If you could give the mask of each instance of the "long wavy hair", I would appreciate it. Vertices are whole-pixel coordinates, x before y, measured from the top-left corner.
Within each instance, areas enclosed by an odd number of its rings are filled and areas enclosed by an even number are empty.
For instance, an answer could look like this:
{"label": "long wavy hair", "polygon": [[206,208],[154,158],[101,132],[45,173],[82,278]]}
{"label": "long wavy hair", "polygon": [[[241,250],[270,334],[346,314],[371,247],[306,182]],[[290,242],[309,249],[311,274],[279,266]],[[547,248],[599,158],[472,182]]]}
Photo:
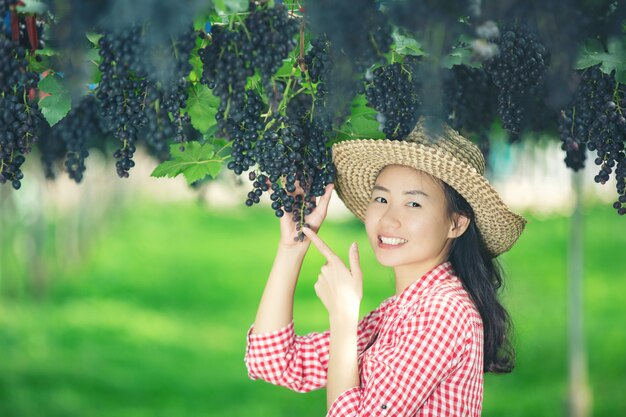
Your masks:
{"label": "long wavy hair", "polygon": [[482,318],[484,331],[484,372],[507,373],[513,370],[515,358],[515,352],[511,342],[512,322],[508,313],[498,299],[498,291],[502,286],[503,273],[500,264],[487,250],[479,229],[476,225],[474,211],[465,199],[453,188],[442,181],[447,205],[447,215],[451,220],[454,213],[462,214],[470,219],[470,223],[466,231],[459,237],[453,240],[448,257],[457,275],[476,306]]}

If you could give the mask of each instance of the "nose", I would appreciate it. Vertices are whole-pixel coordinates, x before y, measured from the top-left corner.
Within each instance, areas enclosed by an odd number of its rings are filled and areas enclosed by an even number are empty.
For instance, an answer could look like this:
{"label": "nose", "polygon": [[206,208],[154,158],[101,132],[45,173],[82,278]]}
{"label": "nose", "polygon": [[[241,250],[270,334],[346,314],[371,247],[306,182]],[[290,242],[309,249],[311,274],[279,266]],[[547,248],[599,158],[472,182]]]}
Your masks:
{"label": "nose", "polygon": [[398,211],[398,208],[394,208],[390,203],[380,217],[379,222],[384,230],[393,230],[401,228],[401,223]]}

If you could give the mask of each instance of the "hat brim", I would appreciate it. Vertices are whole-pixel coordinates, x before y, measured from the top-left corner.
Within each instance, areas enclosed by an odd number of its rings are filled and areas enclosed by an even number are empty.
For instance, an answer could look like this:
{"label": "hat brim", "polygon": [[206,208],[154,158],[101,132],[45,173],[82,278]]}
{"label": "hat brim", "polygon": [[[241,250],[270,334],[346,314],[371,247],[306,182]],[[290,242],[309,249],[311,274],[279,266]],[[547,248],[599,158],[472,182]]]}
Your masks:
{"label": "hat brim", "polygon": [[463,196],[471,206],[474,212],[476,223],[480,231],[487,249],[494,257],[510,249],[522,233],[526,223],[524,218],[509,210],[498,194],[483,176],[474,168],[454,157],[451,153],[439,148],[426,146],[420,143],[379,139],[360,139],[344,141],[334,144],[332,148],[333,161],[337,171],[335,190],[348,209],[364,222],[366,211],[376,179],[381,169],[388,165],[402,165],[421,170],[447,183]]}

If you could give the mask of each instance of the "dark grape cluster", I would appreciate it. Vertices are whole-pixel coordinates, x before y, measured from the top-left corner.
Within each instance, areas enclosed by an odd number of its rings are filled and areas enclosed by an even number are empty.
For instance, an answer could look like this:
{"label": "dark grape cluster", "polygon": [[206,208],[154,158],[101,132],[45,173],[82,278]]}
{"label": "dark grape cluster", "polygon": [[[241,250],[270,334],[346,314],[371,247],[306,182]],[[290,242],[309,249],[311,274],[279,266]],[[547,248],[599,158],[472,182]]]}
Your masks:
{"label": "dark grape cluster", "polygon": [[263,88],[272,110],[276,112],[283,93],[284,85],[272,81],[273,76],[281,66],[284,60],[296,44],[294,37],[298,30],[298,22],[289,16],[286,8],[280,4],[272,8],[251,3],[249,12],[244,20],[230,29],[219,25],[213,25],[211,33],[211,43],[199,51],[203,67],[202,82],[208,85],[220,99],[217,117],[219,130],[223,132],[227,118],[232,117],[230,113],[243,114],[237,110],[245,106],[245,91],[248,78],[258,71],[261,76]]}
{"label": "dark grape cluster", "polygon": [[[327,42],[319,41],[317,49],[307,55],[304,62],[310,70],[303,73],[301,79],[295,75],[288,77],[274,77],[284,60],[296,45],[295,37],[299,27],[298,20],[290,16],[282,5],[271,7],[251,3],[248,16],[228,27],[214,24],[211,31],[209,45],[199,51],[203,66],[202,80],[220,100],[217,113],[218,133],[232,142],[231,157],[227,167],[238,175],[255,167],[248,175],[254,185],[245,202],[248,207],[258,203],[263,193],[271,190],[272,207],[279,218],[291,212],[299,230],[304,223],[304,216],[311,212],[315,204],[315,197],[324,194],[326,184],[334,180],[334,170],[325,132],[330,126],[324,112],[327,89],[328,59],[321,56],[328,53]],[[315,101],[307,94],[302,94],[304,82],[317,84]],[[260,74],[261,85],[249,86],[247,80],[256,73]],[[300,185],[302,192],[297,192],[296,184]],[[303,239],[304,234],[300,233],[298,238]]]}
{"label": "dark grape cluster", "polygon": [[[8,182],[16,189],[20,189],[23,176],[21,166],[25,160],[24,155],[28,154],[32,149],[33,144],[37,142],[37,127],[41,119],[41,115],[35,103],[30,102],[29,95],[31,89],[35,87],[39,79],[38,75],[29,71],[24,48],[6,36],[4,32],[0,32],[0,127],[0,183],[4,184]],[[7,10],[11,2],[4,2],[3,7]]]}
{"label": "dark grape cluster", "polygon": [[11,92],[17,84],[21,88],[31,88],[35,87],[39,77],[34,73],[27,70],[28,64],[26,57],[26,50],[21,46],[13,41],[0,32],[0,93],[5,92]]}
{"label": "dark grape cluster", "polygon": [[25,94],[19,95],[4,92],[4,96],[0,95],[0,124],[1,128],[0,133],[0,183],[10,182],[15,189],[20,189],[23,176],[20,166],[25,162],[25,155],[31,152],[33,144],[38,142],[37,129],[42,117],[38,109],[26,101]]}
{"label": "dark grape cluster", "polygon": [[[326,74],[323,86],[328,93],[323,107],[316,104],[316,108],[323,109],[334,124],[340,125],[349,114],[349,106],[355,96],[363,92],[363,86],[360,80],[361,74],[375,64],[384,64],[386,60],[385,54],[389,51],[393,41],[391,25],[387,16],[379,10],[375,2],[368,0],[349,1],[345,0],[318,0],[307,2],[305,7],[307,24],[320,44],[314,54],[319,54],[320,58],[326,61],[322,67]],[[326,54],[330,55],[330,59],[324,58]]]}
{"label": "dark grape cluster", "polygon": [[[245,94],[246,100],[244,108],[237,118],[241,122],[236,122],[230,117],[226,124],[227,135],[233,140],[231,159],[227,166],[238,175],[256,165],[258,167],[249,173],[249,177],[253,184],[253,189],[249,192],[245,203],[248,207],[260,202],[260,198],[264,192],[271,190],[272,207],[279,218],[286,213],[291,213],[299,231],[304,222],[304,216],[309,215],[315,206],[315,197],[323,195],[326,185],[334,180],[334,168],[330,151],[326,146],[326,138],[323,126],[317,119],[311,116],[312,100],[308,95],[299,95],[290,101],[285,115],[278,114],[270,115],[266,120],[260,115],[264,105],[260,95],[256,91],[248,90]],[[302,193],[297,193],[297,184],[301,185]],[[298,238],[303,239],[304,235],[300,233]]]}
{"label": "dark grape cluster", "polygon": [[617,82],[613,74],[603,74],[598,65],[581,71],[581,79],[571,105],[562,111],[559,122],[559,130],[562,143],[562,149],[566,151],[565,164],[576,171],[584,167],[586,149],[596,152],[595,164],[599,166],[600,170],[593,180],[598,183],[605,184],[610,178],[611,174],[615,174],[618,198],[613,205],[620,215],[626,214],[625,165],[626,154],[624,149],[626,141],[626,86]]}
{"label": "dark grape cluster", "polygon": [[[332,53],[336,61],[339,54],[344,55],[347,62],[352,63],[353,75],[360,73],[375,63],[383,63],[385,60],[384,56],[389,50],[393,40],[391,34],[392,29],[387,16],[378,9],[374,1],[366,0],[339,0],[317,0],[306,2],[306,19],[313,33],[317,36],[325,36],[332,46]],[[344,58],[339,60],[344,63]],[[332,77],[338,77],[336,73]]]}
{"label": "dark grape cluster", "polygon": [[172,139],[180,145],[181,150],[184,150],[183,142],[193,139],[188,134],[191,121],[189,115],[181,110],[186,107],[188,96],[187,89],[189,83],[183,77],[178,82],[167,90],[150,83],[146,100],[146,110],[147,124],[141,132],[141,136],[145,141],[150,151],[160,160],[169,159],[169,152],[168,141]]}
{"label": "dark grape cluster", "polygon": [[475,68],[463,65],[454,65],[443,82],[444,108],[445,116],[449,125],[466,135],[475,135],[480,149],[487,161],[490,148],[489,144],[488,133],[496,111],[496,103],[497,91],[486,72],[481,68]]}
{"label": "dark grape cluster", "polygon": [[259,137],[259,132],[263,131],[266,125],[263,121],[261,115],[264,105],[263,101],[258,93],[252,90],[248,90],[245,94],[246,100],[244,107],[238,110],[238,114],[228,119],[227,128],[226,126],[227,136],[233,141],[231,152],[232,160],[227,164],[227,168],[233,170],[238,176],[255,164],[254,147]]}
{"label": "dark grape cluster", "polygon": [[532,32],[527,29],[520,27],[510,28],[502,27],[500,37],[495,41],[499,49],[499,54],[483,63],[483,67],[498,88],[498,112],[502,119],[504,128],[510,132],[512,141],[518,140],[524,120],[526,107],[524,105],[537,91],[543,81],[549,59],[547,51]]}
{"label": "dark grape cluster", "polygon": [[108,139],[108,132],[102,130],[104,126],[99,116],[99,107],[95,96],[91,94],[86,96],[58,123],[51,127],[46,122],[40,125],[38,146],[46,178],[51,179],[56,178],[55,166],[62,163],[64,171],[77,183],[81,182],[86,168],[85,160],[89,155],[89,150],[95,148],[102,148],[102,144]]}
{"label": "dark grape cluster", "polygon": [[330,43],[326,37],[323,35],[311,41],[311,48],[304,57],[304,62],[306,70],[304,74],[302,74],[304,78],[315,84],[313,99],[314,116],[325,126],[325,130],[331,130],[334,116],[334,110],[327,102],[328,95],[333,89],[332,80],[333,60]]}
{"label": "dark grape cluster", "polygon": [[571,104],[566,109],[562,110],[559,116],[559,135],[562,142],[561,148],[566,152],[565,164],[576,171],[584,167],[586,156],[586,146],[589,139],[589,132],[592,124],[599,114],[604,104],[609,98],[606,94],[613,90],[615,84],[611,77],[601,72],[598,65],[580,71],[580,80]]}
{"label": "dark grape cluster", "polygon": [[481,68],[475,68],[463,65],[454,65],[444,83],[444,99],[445,113],[447,117],[447,123],[456,130],[481,134],[489,128],[494,117],[497,92],[486,72]]}
{"label": "dark grape cluster", "polygon": [[144,78],[135,74],[143,70],[142,64],[136,58],[136,53],[132,49],[139,43],[140,29],[134,28],[120,33],[108,32],[99,41],[101,61],[99,67],[102,77],[97,89],[96,96],[99,103],[101,114],[109,124],[109,128],[122,145],[115,152],[117,174],[121,177],[128,177],[130,168],[134,167],[133,155],[135,151],[139,131],[147,122],[145,111],[148,92],[148,83]]}
{"label": "dark grape cluster", "polygon": [[421,85],[416,74],[416,70],[418,63],[418,58],[409,55],[405,57],[404,62],[398,62],[376,68],[370,76],[366,74],[366,97],[369,105],[378,111],[377,119],[381,126],[381,130],[385,133],[387,138],[393,140],[402,140],[413,130],[420,114],[420,107],[421,103],[420,94]]}
{"label": "dark grape cluster", "polygon": [[193,46],[190,40],[192,31],[182,33],[179,46],[184,46],[176,51],[173,68],[176,78],[174,82],[164,85],[148,77],[150,70],[141,52],[145,42],[142,38],[141,25],[122,30],[106,32],[99,41],[101,61],[99,67],[102,77],[96,92],[101,114],[107,121],[109,129],[122,145],[115,152],[117,173],[121,177],[129,177],[129,171],[134,165],[133,156],[139,139],[144,138],[152,150],[163,159],[167,157],[166,141],[173,138],[180,143],[186,140],[185,127],[190,124],[189,116],[182,112],[187,100],[187,84],[184,78],[190,70],[189,57]]}
{"label": "dark grape cluster", "polygon": [[624,161],[626,154],[624,149],[626,141],[626,119],[623,114],[626,110],[626,85],[617,84],[605,102],[597,117],[592,124],[589,133],[589,141],[586,145],[590,151],[596,151],[595,164],[601,167],[594,179],[597,183],[605,184],[615,170],[618,199],[613,205],[621,216],[626,214],[626,191],[624,187]]}

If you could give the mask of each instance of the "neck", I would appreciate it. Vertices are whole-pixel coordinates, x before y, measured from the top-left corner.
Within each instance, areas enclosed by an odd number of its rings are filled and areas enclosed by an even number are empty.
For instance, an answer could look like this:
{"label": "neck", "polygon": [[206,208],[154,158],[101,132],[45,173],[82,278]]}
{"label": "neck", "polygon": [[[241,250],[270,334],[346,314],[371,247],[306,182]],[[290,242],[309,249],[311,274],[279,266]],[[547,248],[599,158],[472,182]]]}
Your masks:
{"label": "neck", "polygon": [[424,262],[398,266],[394,268],[396,283],[396,296],[400,295],[406,288],[423,277],[427,273],[439,265],[447,260],[447,256],[440,256],[434,259]]}

